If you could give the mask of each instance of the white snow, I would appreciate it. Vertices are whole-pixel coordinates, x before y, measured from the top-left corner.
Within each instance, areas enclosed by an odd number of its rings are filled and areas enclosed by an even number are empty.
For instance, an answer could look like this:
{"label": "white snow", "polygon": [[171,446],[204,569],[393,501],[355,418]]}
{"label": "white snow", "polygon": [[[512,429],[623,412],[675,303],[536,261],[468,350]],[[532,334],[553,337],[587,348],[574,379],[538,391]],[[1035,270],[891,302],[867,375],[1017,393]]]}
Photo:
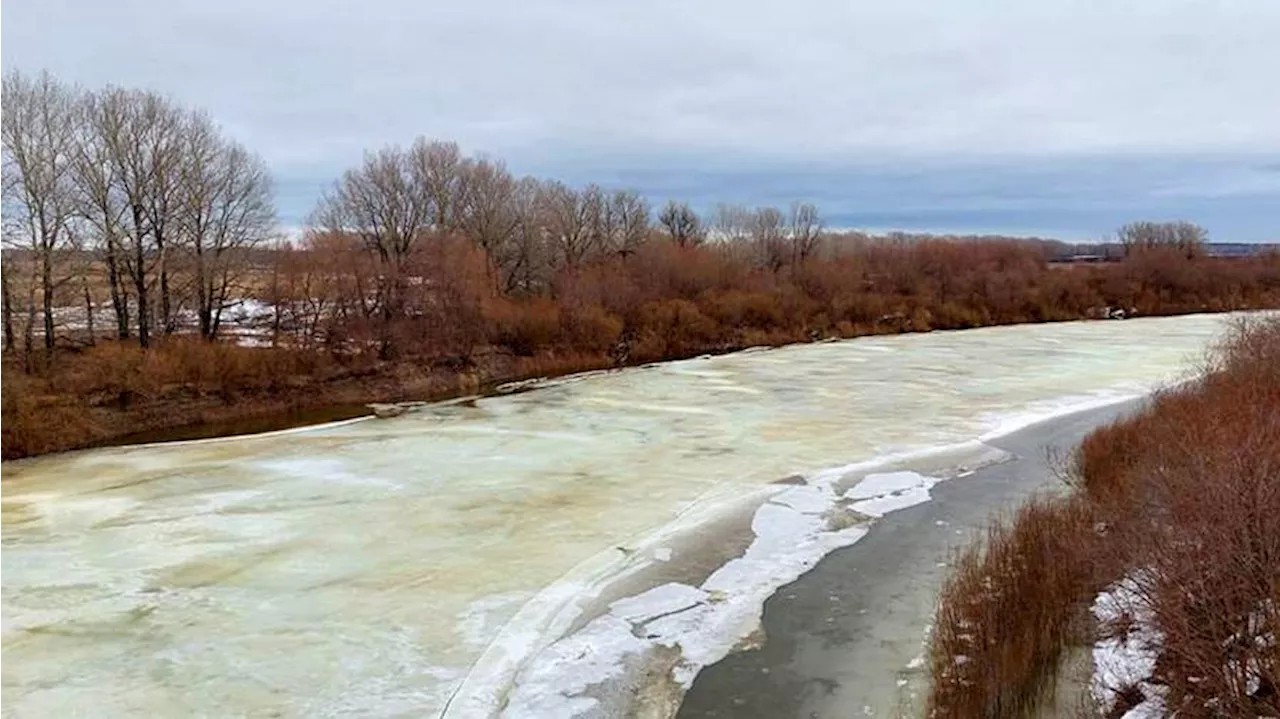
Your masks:
{"label": "white snow", "polygon": [[937,478],[927,477],[914,472],[902,471],[869,475],[852,488],[843,494],[846,499],[858,500],[850,506],[855,512],[871,517],[881,517],[888,513],[929,501],[930,497],[929,491],[937,482]]}
{"label": "white snow", "polygon": [[872,498],[914,489],[922,485],[922,477],[918,473],[906,471],[870,474],[863,479],[855,486],[844,493],[845,498],[856,500]]}
{"label": "white snow", "polygon": [[927,488],[921,487],[897,494],[855,502],[851,507],[856,511],[870,517],[881,517],[886,514],[926,502],[931,498]]}
{"label": "white snow", "polygon": [[[1095,597],[1092,612],[1107,634],[1095,644],[1093,651],[1094,672],[1091,683],[1092,696],[1103,712],[1110,712],[1118,700],[1120,691],[1130,687],[1138,687],[1144,699],[1124,714],[1125,719],[1154,719],[1165,716],[1164,696],[1165,687],[1151,681],[1164,637],[1152,624],[1152,613],[1141,592],[1142,573],[1133,573]],[[1122,627],[1124,631],[1106,631],[1109,625]]]}
{"label": "white snow", "polygon": [[[870,473],[853,488],[839,495],[834,485],[852,470],[848,466],[814,473],[807,484],[783,488],[757,508],[752,520],[754,539],[743,555],[719,567],[698,588],[671,582],[611,604],[609,612],[589,622],[581,631],[554,643],[531,660],[518,677],[503,717],[575,716],[597,708],[597,700],[583,694],[590,685],[620,675],[627,658],[664,646],[679,648],[682,657],[672,677],[687,688],[702,668],[721,659],[759,627],[764,602],[780,586],[796,579],[834,549],[852,544],[868,533],[868,524],[833,529],[829,514],[850,497],[861,497],[851,506],[866,515],[875,517],[929,499],[928,489],[939,480],[912,472]],[[589,682],[577,667],[587,663]],[[613,661],[612,674],[606,666]]]}
{"label": "white snow", "polygon": [[685,584],[669,583],[651,589],[640,594],[615,601],[610,606],[611,613],[634,624],[641,624],[661,616],[688,609],[699,604],[707,599],[708,593]]}

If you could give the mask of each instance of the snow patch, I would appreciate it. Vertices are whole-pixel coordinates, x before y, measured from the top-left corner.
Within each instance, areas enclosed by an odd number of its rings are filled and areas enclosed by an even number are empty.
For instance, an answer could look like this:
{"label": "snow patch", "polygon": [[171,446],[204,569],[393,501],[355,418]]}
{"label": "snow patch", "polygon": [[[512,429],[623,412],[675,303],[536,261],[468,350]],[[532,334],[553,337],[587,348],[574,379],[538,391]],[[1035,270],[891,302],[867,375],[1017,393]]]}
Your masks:
{"label": "snow patch", "polygon": [[848,526],[837,518],[841,506],[856,498],[853,508],[873,518],[929,499],[928,490],[939,480],[912,472],[871,473],[850,490],[841,494],[835,485],[857,467],[852,465],[814,473],[806,483],[776,492],[755,510],[751,526],[755,537],[744,553],[719,567],[698,587],[672,582],[612,603],[608,611],[575,633],[555,641],[528,660],[517,676],[502,716],[551,716],[570,717],[601,710],[599,700],[587,694],[591,686],[621,676],[628,659],[664,648],[677,648],[681,654],[671,678],[687,689],[702,668],[723,658],[759,628],[764,603],[779,587],[800,577],[831,551],[857,542],[870,529],[866,523]]}
{"label": "snow patch", "polygon": [[1097,595],[1091,610],[1104,630],[1112,630],[1093,647],[1094,672],[1091,683],[1091,692],[1097,705],[1106,713],[1110,713],[1121,698],[1121,692],[1132,687],[1140,691],[1142,700],[1123,714],[1124,719],[1153,719],[1165,716],[1164,687],[1151,681],[1164,637],[1153,625],[1153,614],[1141,591],[1142,574],[1134,573]]}
{"label": "snow patch", "polygon": [[902,471],[868,475],[855,486],[844,493],[845,498],[855,500],[866,499],[914,489],[921,486],[922,476],[915,472]]}
{"label": "snow patch", "polygon": [[610,613],[634,624],[641,624],[665,615],[691,608],[706,600],[708,596],[706,592],[681,583],[668,583],[651,589],[643,593],[615,601],[610,606]]}
{"label": "snow patch", "polygon": [[931,498],[929,491],[939,480],[935,478],[924,476],[914,472],[904,471],[869,475],[844,494],[845,499],[855,500],[851,506],[854,511],[870,517],[881,517],[888,513],[926,502]]}

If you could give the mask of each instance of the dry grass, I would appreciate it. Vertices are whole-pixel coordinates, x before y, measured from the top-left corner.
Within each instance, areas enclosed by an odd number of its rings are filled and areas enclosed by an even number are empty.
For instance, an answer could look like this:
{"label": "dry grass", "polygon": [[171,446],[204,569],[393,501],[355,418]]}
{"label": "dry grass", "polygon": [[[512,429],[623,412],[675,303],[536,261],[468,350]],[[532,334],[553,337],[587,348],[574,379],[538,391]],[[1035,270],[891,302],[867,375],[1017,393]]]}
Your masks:
{"label": "dry grass", "polygon": [[993,522],[980,544],[961,555],[941,595],[929,653],[933,686],[929,715],[939,717],[1009,717],[1029,715],[1052,688],[1065,646],[1078,636],[1077,617],[1080,599],[1096,590],[1094,559],[1100,538],[1095,532],[1096,518],[1086,502],[1047,499],[1028,502],[1010,522]]}

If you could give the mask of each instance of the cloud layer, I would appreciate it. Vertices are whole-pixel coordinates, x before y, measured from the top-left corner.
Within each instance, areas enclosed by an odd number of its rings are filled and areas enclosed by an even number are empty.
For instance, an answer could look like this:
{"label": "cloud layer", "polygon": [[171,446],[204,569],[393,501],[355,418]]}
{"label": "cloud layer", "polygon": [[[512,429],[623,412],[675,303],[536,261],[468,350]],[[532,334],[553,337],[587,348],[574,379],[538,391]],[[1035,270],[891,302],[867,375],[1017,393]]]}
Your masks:
{"label": "cloud layer", "polygon": [[281,180],[284,215],[298,218],[321,184],[370,148],[423,134],[457,140],[466,148],[507,157],[516,169],[560,176],[630,180],[657,197],[689,190],[735,199],[830,195],[855,215],[870,202],[890,217],[965,212],[1061,212],[1079,232],[1092,231],[1094,197],[1123,214],[1175,206],[1211,213],[1227,207],[1240,234],[1280,235],[1280,189],[1280,94],[1271,89],[1280,66],[1280,4],[1269,0],[1136,0],[1122,3],[992,0],[978,4],[925,0],[897,2],[648,2],[476,0],[460,3],[364,0],[178,2],[166,0],[14,0],[5,6],[2,53],[5,67],[48,68],[68,81],[148,86],[208,109],[234,134],[265,156]]}

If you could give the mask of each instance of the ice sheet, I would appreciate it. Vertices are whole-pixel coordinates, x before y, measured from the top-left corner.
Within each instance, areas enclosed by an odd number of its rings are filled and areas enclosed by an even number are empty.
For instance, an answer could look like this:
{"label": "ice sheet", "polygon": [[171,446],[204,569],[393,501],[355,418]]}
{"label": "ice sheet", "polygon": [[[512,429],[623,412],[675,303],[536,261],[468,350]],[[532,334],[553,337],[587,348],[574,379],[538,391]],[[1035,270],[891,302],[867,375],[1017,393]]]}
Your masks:
{"label": "ice sheet", "polygon": [[[391,420],[365,420],[254,437],[90,451],[4,464],[3,583],[6,710],[33,716],[61,716],[87,705],[107,714],[190,715],[216,705],[227,714],[392,714],[408,704],[423,715],[440,711],[482,656],[500,657],[491,691],[501,693],[513,667],[546,648],[574,621],[570,602],[633,556],[635,542],[702,507],[749,494],[796,473],[820,480],[822,470],[878,457],[952,445],[1085,404],[1116,400],[1181,377],[1223,326],[1220,316],[1043,325],[862,339],[757,351],[537,383],[537,391],[424,408]],[[699,589],[728,597],[698,651],[709,658],[755,617],[760,597],[854,535],[825,530],[813,513],[826,500],[807,489],[781,490],[757,524],[759,549],[720,569]],[[924,497],[918,488],[860,499],[869,514]],[[802,546],[786,538],[817,531],[832,535]],[[531,599],[491,605],[476,603],[503,594]]]}

